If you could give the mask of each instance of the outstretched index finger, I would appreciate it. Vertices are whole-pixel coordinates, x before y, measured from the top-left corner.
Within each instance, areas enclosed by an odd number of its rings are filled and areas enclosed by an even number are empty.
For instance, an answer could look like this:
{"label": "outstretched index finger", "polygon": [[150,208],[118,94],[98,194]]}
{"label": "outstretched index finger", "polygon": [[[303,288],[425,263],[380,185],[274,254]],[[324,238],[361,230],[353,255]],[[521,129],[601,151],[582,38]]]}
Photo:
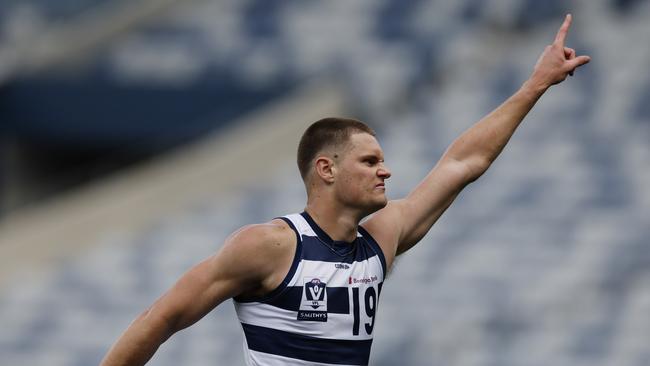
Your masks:
{"label": "outstretched index finger", "polygon": [[554,43],[563,49],[565,44],[565,42],[570,25],[572,20],[572,16],[571,14],[567,14],[563,23],[557,33]]}

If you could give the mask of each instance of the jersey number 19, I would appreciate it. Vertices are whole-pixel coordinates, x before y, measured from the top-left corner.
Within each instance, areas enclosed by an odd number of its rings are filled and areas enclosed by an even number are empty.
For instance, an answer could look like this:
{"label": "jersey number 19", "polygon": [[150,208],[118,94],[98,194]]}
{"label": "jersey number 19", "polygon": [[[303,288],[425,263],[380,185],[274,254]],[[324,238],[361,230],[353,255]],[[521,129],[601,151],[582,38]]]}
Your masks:
{"label": "jersey number 19", "polygon": [[[378,296],[382,289],[383,282],[378,284],[378,288],[377,291],[373,285],[365,287],[365,290],[362,296],[359,287],[353,287],[352,290],[353,314],[354,319],[352,332],[355,337],[359,335],[361,323],[361,314],[362,308],[365,313],[363,324],[367,335],[371,335],[374,327]],[[360,303],[364,303],[361,308]],[[369,322],[365,322],[367,318]]]}

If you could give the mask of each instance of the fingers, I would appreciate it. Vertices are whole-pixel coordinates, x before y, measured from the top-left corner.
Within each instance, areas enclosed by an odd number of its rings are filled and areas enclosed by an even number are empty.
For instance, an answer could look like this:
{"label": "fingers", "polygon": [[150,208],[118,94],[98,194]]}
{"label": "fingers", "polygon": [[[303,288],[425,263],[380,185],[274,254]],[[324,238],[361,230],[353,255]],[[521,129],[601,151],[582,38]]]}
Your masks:
{"label": "fingers", "polygon": [[[576,57],[576,53],[574,49],[568,47],[564,47],[564,53],[565,57],[567,60],[571,60],[575,58]],[[570,76],[573,76],[574,72],[574,70],[571,70],[569,73]]]}
{"label": "fingers", "polygon": [[531,78],[535,79],[542,85],[548,86],[557,84],[565,80],[567,76],[572,75],[577,68],[591,61],[591,57],[585,55],[578,56],[575,49],[565,46],[567,36],[572,20],[571,14],[567,14],[552,44],[547,46],[538,60]]}
{"label": "fingers", "polygon": [[586,56],[582,55],[584,56],[579,56],[570,61],[574,67],[574,69],[583,65],[589,62],[590,62],[591,58],[588,56]]}
{"label": "fingers", "polygon": [[567,34],[572,20],[572,16],[571,14],[567,14],[563,23],[558,31],[558,32],[554,41],[554,45],[556,45],[560,47],[560,48],[564,48],[564,46]]}
{"label": "fingers", "polygon": [[591,58],[588,56],[577,56],[572,59],[567,61],[567,67],[570,71],[569,70],[569,75],[573,75],[573,73],[575,69],[589,62],[590,62]]}
{"label": "fingers", "polygon": [[574,73],[574,70],[578,67],[583,65],[591,59],[587,56],[576,57],[576,53],[574,49],[565,46],[566,39],[572,20],[572,14],[567,14],[562,25],[559,30],[554,41],[553,46],[557,47],[563,50],[564,55],[566,60],[569,61],[570,71],[567,73],[572,77]]}
{"label": "fingers", "polygon": [[568,47],[564,47],[564,50],[565,58],[568,60],[574,59],[576,57],[576,53],[574,49]]}

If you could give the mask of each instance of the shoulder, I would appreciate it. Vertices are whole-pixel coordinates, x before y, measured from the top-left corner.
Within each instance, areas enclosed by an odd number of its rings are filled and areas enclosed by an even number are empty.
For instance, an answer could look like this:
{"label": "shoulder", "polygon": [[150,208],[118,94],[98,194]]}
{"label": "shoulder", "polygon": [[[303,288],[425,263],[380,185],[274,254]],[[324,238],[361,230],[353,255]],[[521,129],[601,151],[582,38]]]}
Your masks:
{"label": "shoulder", "polygon": [[229,236],[218,255],[220,263],[230,268],[232,277],[245,278],[249,284],[247,294],[254,295],[262,294],[269,291],[279,284],[290,267],[295,254],[297,239],[295,232],[282,220],[277,219],[266,223],[249,225],[242,227]]}
{"label": "shoulder", "polygon": [[282,220],[277,219],[266,223],[247,225],[237,230],[228,237],[224,246],[224,250],[231,250],[243,254],[281,255],[285,251],[295,248],[296,236],[293,230]]}

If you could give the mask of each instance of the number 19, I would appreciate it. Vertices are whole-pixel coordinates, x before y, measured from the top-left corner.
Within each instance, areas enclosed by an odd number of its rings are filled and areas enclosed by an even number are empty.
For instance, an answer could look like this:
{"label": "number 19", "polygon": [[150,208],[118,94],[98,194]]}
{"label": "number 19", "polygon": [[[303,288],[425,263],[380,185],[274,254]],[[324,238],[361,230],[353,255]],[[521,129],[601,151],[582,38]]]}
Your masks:
{"label": "number 19", "polygon": [[[374,326],[377,303],[377,293],[373,285],[366,288],[364,296],[364,308],[366,316],[370,318],[370,322],[363,324],[367,335],[373,334],[372,333]],[[360,298],[359,294],[360,292],[358,287],[352,288],[353,308],[353,316],[354,320],[352,331],[354,336],[359,335],[361,319],[360,318]],[[383,283],[379,283],[379,292],[381,291],[381,287]]]}

